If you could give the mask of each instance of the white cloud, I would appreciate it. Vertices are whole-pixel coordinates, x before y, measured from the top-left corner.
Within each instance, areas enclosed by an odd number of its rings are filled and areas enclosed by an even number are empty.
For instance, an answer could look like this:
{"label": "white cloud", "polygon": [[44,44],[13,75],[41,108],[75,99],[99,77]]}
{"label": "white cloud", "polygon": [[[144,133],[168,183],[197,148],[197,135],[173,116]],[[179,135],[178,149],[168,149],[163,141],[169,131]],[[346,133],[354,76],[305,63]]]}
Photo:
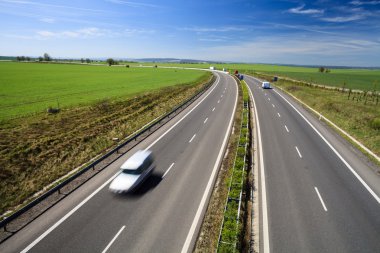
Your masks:
{"label": "white cloud", "polygon": [[351,1],[350,4],[359,6],[362,5],[376,5],[380,4],[380,1],[372,0],[374,1]]}
{"label": "white cloud", "polygon": [[111,3],[118,4],[126,5],[132,7],[143,7],[158,8],[159,6],[157,5],[144,3],[136,2],[121,0],[106,0],[106,1]]}
{"label": "white cloud", "polygon": [[310,15],[323,14],[324,12],[324,10],[320,9],[304,9],[305,5],[301,5],[301,6],[294,8],[289,9],[287,12],[294,14]]}
{"label": "white cloud", "polygon": [[69,31],[54,32],[50,31],[38,31],[36,34],[36,38],[41,39],[63,38],[84,38],[99,37],[107,34],[109,32],[106,30],[102,30],[98,28],[92,27],[90,28],[86,28],[77,30]]}
{"label": "white cloud", "polygon": [[222,27],[186,27],[178,28],[178,30],[189,31],[201,33],[216,32],[225,32],[242,31],[246,31],[247,29],[242,27],[230,26],[224,26]]}
{"label": "white cloud", "polygon": [[[261,38],[254,41],[238,43],[231,45],[220,46],[203,48],[198,57],[206,54],[210,59],[227,60],[236,59],[241,61],[250,62],[270,62],[304,64],[317,64],[319,60],[322,62],[328,59],[332,61],[353,55],[370,54],[380,50],[380,43],[368,40],[359,40],[343,38],[338,39],[334,36],[327,38],[319,38],[299,37],[295,38],[285,37]],[[317,59],[313,62],[309,62],[310,59]]]}
{"label": "white cloud", "polygon": [[366,15],[357,14],[355,14],[350,16],[346,16],[328,17],[322,18],[320,19],[324,21],[331,22],[340,23],[353,21],[360,20],[366,17],[364,16]]}
{"label": "white cloud", "polygon": [[47,23],[51,23],[49,24],[55,23],[55,19],[51,18],[40,18],[39,20],[42,22]]}

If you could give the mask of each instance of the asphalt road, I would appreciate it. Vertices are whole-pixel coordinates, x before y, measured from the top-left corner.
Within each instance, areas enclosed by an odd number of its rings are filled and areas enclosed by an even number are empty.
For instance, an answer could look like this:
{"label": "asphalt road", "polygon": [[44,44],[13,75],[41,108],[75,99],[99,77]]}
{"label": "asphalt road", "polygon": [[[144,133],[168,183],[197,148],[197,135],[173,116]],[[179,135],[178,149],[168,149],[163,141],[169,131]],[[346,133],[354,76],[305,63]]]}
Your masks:
{"label": "asphalt road", "polygon": [[[140,144],[133,150],[121,158],[18,233],[0,245],[0,252],[103,252],[190,252],[193,248],[212,188],[230,132],[237,99],[237,85],[231,76],[215,72],[218,77],[216,83],[192,105]],[[118,171],[121,164],[138,149],[151,149],[155,157],[156,170],[135,194],[115,195],[108,190],[109,181]]]}
{"label": "asphalt road", "polygon": [[[261,201],[266,198],[266,203],[261,202],[260,216],[260,252],[380,252],[380,183],[379,176],[375,174],[372,165],[353,147],[297,104],[293,100],[278,89],[263,90],[258,80],[245,75],[245,80],[253,94],[258,115],[261,133],[262,160],[259,172],[264,180],[260,180]],[[266,190],[263,192],[263,183]]]}

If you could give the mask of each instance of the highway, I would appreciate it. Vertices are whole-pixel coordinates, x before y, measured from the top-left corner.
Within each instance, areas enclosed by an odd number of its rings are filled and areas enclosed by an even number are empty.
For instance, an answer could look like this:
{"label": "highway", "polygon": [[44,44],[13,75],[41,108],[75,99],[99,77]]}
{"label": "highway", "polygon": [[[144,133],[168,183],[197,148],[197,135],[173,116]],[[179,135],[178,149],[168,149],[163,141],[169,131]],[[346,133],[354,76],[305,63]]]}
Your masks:
{"label": "highway", "polygon": [[276,88],[272,89],[262,89],[259,80],[248,76],[244,77],[254,97],[260,130],[258,134],[262,152],[259,163],[260,229],[260,252],[380,252],[380,181],[379,176],[374,173],[373,166],[356,149],[296,103],[293,99]]}
{"label": "highway", "polygon": [[[5,242],[0,245],[0,253],[10,252],[120,252],[192,252],[202,220],[230,134],[237,101],[237,85],[233,78],[225,74],[214,72],[218,78],[212,87],[190,106],[133,149],[96,176]],[[119,170],[120,165],[138,149],[148,149],[153,151],[156,167],[153,174],[138,191],[132,194],[116,195],[108,190],[109,183]]]}

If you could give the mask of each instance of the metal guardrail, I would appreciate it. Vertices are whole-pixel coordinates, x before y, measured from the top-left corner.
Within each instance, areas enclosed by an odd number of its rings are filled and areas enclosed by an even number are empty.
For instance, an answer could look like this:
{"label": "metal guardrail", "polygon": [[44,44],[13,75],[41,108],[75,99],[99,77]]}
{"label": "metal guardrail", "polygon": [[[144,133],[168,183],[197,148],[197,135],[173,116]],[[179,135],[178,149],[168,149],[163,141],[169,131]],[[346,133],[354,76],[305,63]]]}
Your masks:
{"label": "metal guardrail", "polygon": [[[109,151],[105,154],[76,173],[63,181],[29,203],[9,216],[0,221],[0,228],[4,228],[5,232],[15,233],[24,227],[42,214],[45,210],[43,211],[36,217],[27,222],[15,231],[7,231],[7,225],[53,194],[57,192],[60,193],[60,189],[67,185],[80,176],[91,169],[94,169],[96,165],[102,162],[113,154],[115,153],[119,154],[119,150],[134,141],[136,141],[136,143],[131,147],[116,158],[117,159],[123,154],[124,154],[134,147],[143,140],[147,138],[154,131],[150,131],[152,128],[164,122],[164,123],[157,128],[157,129],[169,121],[163,122],[169,118],[173,115],[176,115],[185,109],[195,100],[203,94],[216,80],[215,74],[208,82],[204,87],[191,97],[180,104],[174,108],[166,114],[160,117],[131,136],[121,144]],[[81,186],[84,183],[88,181],[91,177],[86,180],[74,188],[70,193]],[[141,136],[148,132],[150,133],[138,141],[137,138]],[[112,163],[115,159],[106,164],[100,171],[102,170]],[[55,202],[52,206],[56,204]]]}

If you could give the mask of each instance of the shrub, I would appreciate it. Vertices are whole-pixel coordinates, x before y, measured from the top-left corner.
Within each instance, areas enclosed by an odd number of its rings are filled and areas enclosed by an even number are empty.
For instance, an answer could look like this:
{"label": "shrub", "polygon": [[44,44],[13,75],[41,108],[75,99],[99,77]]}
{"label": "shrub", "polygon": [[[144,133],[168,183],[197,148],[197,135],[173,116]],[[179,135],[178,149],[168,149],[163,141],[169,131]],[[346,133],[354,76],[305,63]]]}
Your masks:
{"label": "shrub", "polygon": [[372,120],[370,124],[372,128],[376,130],[380,130],[380,118],[376,118]]}

